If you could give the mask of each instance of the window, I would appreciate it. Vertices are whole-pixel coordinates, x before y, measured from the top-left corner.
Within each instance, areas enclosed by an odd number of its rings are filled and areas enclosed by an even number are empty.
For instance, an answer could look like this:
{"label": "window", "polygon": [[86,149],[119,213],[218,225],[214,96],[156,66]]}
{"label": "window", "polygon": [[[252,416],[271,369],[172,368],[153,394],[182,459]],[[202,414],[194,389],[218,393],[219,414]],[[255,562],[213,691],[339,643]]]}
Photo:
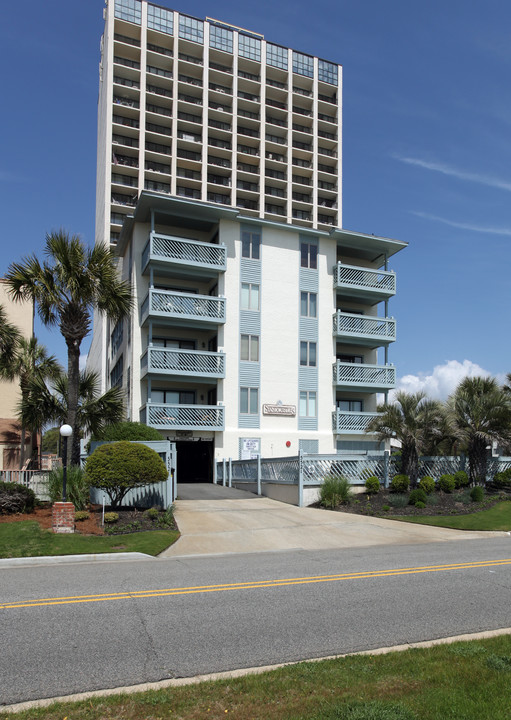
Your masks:
{"label": "window", "polygon": [[338,400],[337,403],[337,408],[342,412],[362,412],[363,408],[363,400]]}
{"label": "window", "polygon": [[202,44],[204,35],[203,25],[203,21],[184,15],[179,15],[179,37],[185,39]]}
{"label": "window", "polygon": [[293,51],[293,72],[308,77],[313,77],[313,58],[309,56]]}
{"label": "window", "polygon": [[241,361],[258,362],[259,360],[259,336],[255,335],[241,334],[240,351],[240,357]]}
{"label": "window", "polygon": [[302,241],[300,246],[301,252],[301,267],[313,269],[317,269],[317,260],[318,248],[317,244],[308,242]]}
{"label": "window", "polygon": [[242,257],[256,260],[260,260],[260,252],[261,236],[259,232],[246,231],[242,231]]}
{"label": "window", "polygon": [[316,367],[317,363],[317,346],[316,342],[302,341],[300,343],[300,366]]}
{"label": "window", "polygon": [[123,341],[123,333],[124,321],[120,319],[116,324],[111,334],[110,342],[111,346],[111,357],[113,358],[119,349]]}
{"label": "window", "polygon": [[211,25],[210,28],[210,47],[231,53],[233,52],[233,35],[232,31],[226,28],[222,28],[217,26]]}
{"label": "window", "polygon": [[361,364],[363,364],[363,356],[351,355],[347,355],[341,354],[337,356],[337,360],[344,363]]}
{"label": "window", "polygon": [[191,405],[195,404],[195,391],[181,391],[157,389],[153,389],[151,393],[151,402],[155,403],[179,405]]}
{"label": "window", "polygon": [[155,337],[152,341],[154,347],[169,348],[174,348],[190,350],[195,350],[195,341],[191,340],[179,340],[167,338],[161,338]]}
{"label": "window", "polygon": [[261,40],[257,38],[248,36],[240,33],[239,36],[239,56],[260,62],[261,58]]}
{"label": "window", "polygon": [[118,361],[115,365],[110,374],[110,385],[113,389],[113,387],[122,387],[123,373],[123,357],[122,354]]}
{"label": "window", "polygon": [[317,417],[316,402],[316,391],[300,391],[299,408],[299,417]]}
{"label": "window", "polygon": [[116,0],[115,5],[115,17],[132,23],[141,24],[141,0]]}
{"label": "window", "polygon": [[319,80],[333,85],[338,85],[338,69],[337,65],[327,62],[323,60],[318,60],[318,74]]}
{"label": "window", "polygon": [[259,400],[259,388],[240,387],[240,413],[254,415],[258,414]]}
{"label": "window", "polygon": [[251,283],[242,283],[241,288],[241,310],[252,310],[259,311],[259,285]]}
{"label": "window", "polygon": [[317,318],[317,294],[312,292],[301,292],[301,300],[300,313],[302,317],[306,317]]}
{"label": "window", "polygon": [[169,10],[149,4],[148,3],[147,8],[148,15],[147,18],[147,23],[148,27],[170,35],[173,35],[173,12]]}
{"label": "window", "polygon": [[289,69],[288,68],[288,52],[286,48],[268,43],[267,43],[266,47],[267,63],[268,65],[285,70]]}

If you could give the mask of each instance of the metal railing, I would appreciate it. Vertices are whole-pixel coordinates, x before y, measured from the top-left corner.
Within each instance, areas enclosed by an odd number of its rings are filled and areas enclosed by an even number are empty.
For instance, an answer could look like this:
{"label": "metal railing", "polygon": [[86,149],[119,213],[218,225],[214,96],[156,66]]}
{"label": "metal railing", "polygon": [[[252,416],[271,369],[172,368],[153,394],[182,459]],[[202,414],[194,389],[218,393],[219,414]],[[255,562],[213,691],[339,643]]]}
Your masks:
{"label": "metal railing", "polygon": [[225,378],[225,353],[169,348],[148,347],[141,359],[141,369],[151,373],[178,375],[191,375],[215,378]]}
{"label": "metal railing", "polygon": [[368,339],[381,341],[382,343],[395,341],[396,337],[396,322],[394,318],[383,318],[372,316],[368,316],[337,311],[333,317],[333,331],[335,335],[356,337],[362,339]]}
{"label": "metal railing", "polygon": [[222,245],[216,245],[188,239],[151,233],[148,241],[142,253],[142,264],[144,268],[150,260],[167,261],[177,264],[210,268],[225,272],[226,266],[226,247]]}
{"label": "metal railing", "polygon": [[396,291],[396,278],[395,273],[391,271],[375,270],[337,263],[334,267],[334,287],[339,288],[346,287],[351,289],[356,288],[360,288],[367,291],[388,296],[394,295]]}
{"label": "metal railing", "polygon": [[367,386],[371,388],[385,388],[389,389],[395,387],[396,381],[396,370],[394,366],[388,365],[376,365],[368,364],[348,363],[337,360],[333,367],[333,381],[335,385]]}
{"label": "metal railing", "polygon": [[207,322],[225,323],[225,298],[213,296],[205,296],[151,288],[142,305],[142,319],[151,314],[165,315],[169,317],[192,320],[196,319]]}
{"label": "metal railing", "polygon": [[347,433],[364,433],[368,425],[373,418],[378,417],[378,413],[372,412],[357,412],[337,410],[333,412],[332,418],[333,432],[338,433],[342,432]]}
{"label": "metal railing", "polygon": [[148,425],[159,429],[192,430],[197,429],[213,431],[220,431],[224,429],[224,407],[217,406],[195,405],[163,404],[148,402],[142,410],[142,421]]}

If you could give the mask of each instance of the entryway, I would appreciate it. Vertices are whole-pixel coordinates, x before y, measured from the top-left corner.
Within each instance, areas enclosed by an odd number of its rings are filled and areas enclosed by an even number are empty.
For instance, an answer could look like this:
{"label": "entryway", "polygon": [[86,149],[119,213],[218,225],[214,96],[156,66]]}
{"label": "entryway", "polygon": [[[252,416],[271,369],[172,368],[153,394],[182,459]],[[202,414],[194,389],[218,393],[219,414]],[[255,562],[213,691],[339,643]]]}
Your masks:
{"label": "entryway", "polygon": [[176,441],[177,465],[178,495],[183,483],[212,483],[213,479],[213,455],[214,445],[213,441],[193,440],[186,441]]}

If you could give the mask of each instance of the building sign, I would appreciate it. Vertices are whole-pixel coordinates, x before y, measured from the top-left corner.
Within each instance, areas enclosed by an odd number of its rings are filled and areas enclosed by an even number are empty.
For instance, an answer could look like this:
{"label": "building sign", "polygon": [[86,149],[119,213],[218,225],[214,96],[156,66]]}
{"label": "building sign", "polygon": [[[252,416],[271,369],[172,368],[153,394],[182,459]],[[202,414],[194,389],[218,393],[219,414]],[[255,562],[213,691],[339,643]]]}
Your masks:
{"label": "building sign", "polygon": [[260,438],[241,438],[241,460],[256,459],[260,453]]}
{"label": "building sign", "polygon": [[263,404],[263,415],[284,416],[296,416],[296,406],[290,405],[285,405],[279,403],[275,404]]}

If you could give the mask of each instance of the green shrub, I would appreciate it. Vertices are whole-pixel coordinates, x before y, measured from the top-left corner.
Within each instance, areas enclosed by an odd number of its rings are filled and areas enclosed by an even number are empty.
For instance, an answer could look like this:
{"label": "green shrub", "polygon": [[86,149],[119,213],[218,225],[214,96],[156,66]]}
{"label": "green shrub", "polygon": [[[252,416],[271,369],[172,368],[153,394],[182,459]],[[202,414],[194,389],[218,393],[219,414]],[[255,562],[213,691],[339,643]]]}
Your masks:
{"label": "green shrub", "polygon": [[422,489],[418,488],[411,491],[409,496],[408,503],[410,505],[415,505],[419,502],[423,503],[425,507],[425,505],[427,498],[426,492]]}
{"label": "green shrub", "polygon": [[397,493],[389,496],[388,502],[392,507],[399,508],[406,507],[408,504],[408,495]]}
{"label": "green shrub", "polygon": [[407,493],[409,486],[409,476],[402,474],[397,474],[392,480],[389,487],[391,493]]}
{"label": "green shrub", "polygon": [[365,489],[368,494],[377,494],[380,489],[380,483],[377,477],[372,476],[365,479]]}
{"label": "green shrub", "polygon": [[390,510],[390,505],[387,504],[382,506],[382,510],[386,512]]}
{"label": "green shrub", "polygon": [[159,509],[156,507],[152,507],[146,511],[146,515],[152,520],[156,520],[158,518],[159,514]]}
{"label": "green shrub", "polygon": [[482,487],[480,486],[474,486],[470,492],[470,497],[473,502],[480,502],[483,500],[484,496],[484,491]]}
{"label": "green shrub", "polygon": [[[89,486],[85,478],[83,470],[78,466],[69,466],[67,469],[66,489],[67,501],[72,502],[76,510],[85,510],[90,498]],[[48,487],[48,492],[52,503],[62,501],[63,479],[63,468],[58,468],[49,472]]]}
{"label": "green shrub", "polygon": [[326,475],[320,488],[320,504],[325,507],[334,508],[341,504],[349,504],[353,496],[353,492],[350,483],[346,478]]}
{"label": "green shrub", "polygon": [[435,491],[435,482],[433,478],[429,476],[425,476],[419,481],[418,485],[419,489],[423,490],[428,496]]}
{"label": "green shrub", "polygon": [[454,474],[455,488],[457,489],[468,486],[470,482],[468,475],[465,471],[458,471]]}
{"label": "green shrub", "polygon": [[86,478],[90,485],[103,490],[110,496],[112,508],[118,508],[126,494],[132,489],[146,485],[165,481],[169,473],[164,463],[156,452],[145,445],[124,441],[99,446],[87,460],[85,468]]}
{"label": "green shrub", "polygon": [[439,479],[437,485],[437,490],[447,493],[452,493],[455,488],[455,480],[453,475],[447,474],[443,474]]}
{"label": "green shrub", "polygon": [[162,441],[162,435],[156,429],[139,422],[124,421],[106,426],[100,434],[92,436],[92,440],[101,441]]}
{"label": "green shrub", "polygon": [[494,475],[493,482],[494,487],[498,489],[502,489],[511,490],[511,468],[507,468],[509,469],[499,472]]}
{"label": "green shrub", "polygon": [[426,503],[421,501],[418,501],[415,503],[415,507],[419,509],[422,509],[426,508]]}
{"label": "green shrub", "polygon": [[116,523],[119,519],[119,514],[115,512],[108,512],[104,513],[104,522],[109,524]]}
{"label": "green shrub", "polygon": [[36,500],[34,492],[23,484],[11,482],[0,482],[0,514],[27,513],[33,512]]}
{"label": "green shrub", "polygon": [[86,511],[78,511],[76,512],[75,513],[75,521],[83,521],[90,518],[90,513]]}

